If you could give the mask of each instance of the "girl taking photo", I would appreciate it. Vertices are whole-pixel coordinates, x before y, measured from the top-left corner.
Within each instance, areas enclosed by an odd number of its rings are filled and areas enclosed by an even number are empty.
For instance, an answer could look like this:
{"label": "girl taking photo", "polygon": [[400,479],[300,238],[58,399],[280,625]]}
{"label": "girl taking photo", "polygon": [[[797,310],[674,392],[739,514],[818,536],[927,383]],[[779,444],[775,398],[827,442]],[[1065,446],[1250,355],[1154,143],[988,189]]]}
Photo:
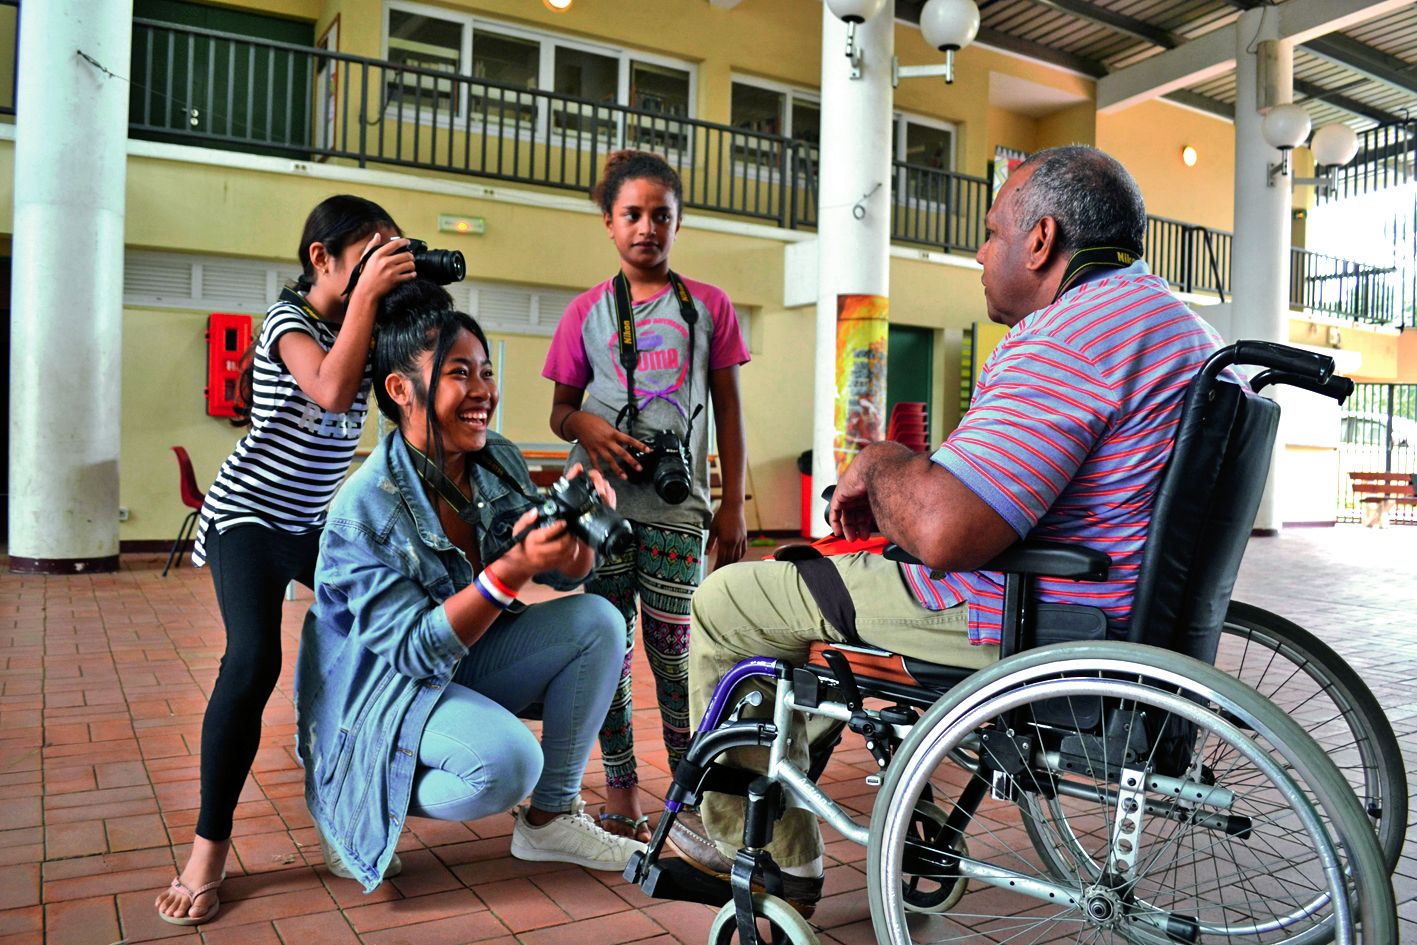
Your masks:
{"label": "girl taking photo", "polygon": [[[637,548],[602,565],[586,589],[611,601],[624,616],[628,650],[632,650],[638,610],[653,673],[671,770],[684,754],[690,732],[686,691],[690,596],[702,579],[705,552],[720,566],[740,560],[747,544],[744,511],[745,448],[737,366],[749,360],[733,306],[721,290],[670,271],[670,254],[682,220],[682,186],[678,174],[657,154],[623,149],[610,155],[592,195],[620,260],[617,275],[575,298],[559,323],[542,374],[556,383],[549,425],[559,437],[574,444],[569,459],[615,476],[620,511],[634,526]],[[646,841],[650,833],[640,805],[631,719],[630,656],[627,652],[618,690],[599,736],[607,777],[607,803],[599,816],[609,829]],[[722,500],[716,513],[710,509],[707,420],[699,411],[711,402],[722,477]]]}
{"label": "girl taking photo", "polygon": [[[228,642],[203,722],[201,753],[201,807],[188,864],[155,902],[160,918],[175,925],[198,925],[216,917],[236,804],[260,743],[261,715],[280,675],[282,601],[285,588],[293,579],[312,587],[320,533],[329,501],[349,470],[367,410],[370,343],[377,306],[389,289],[414,277],[414,261],[392,218],[380,206],[356,196],[340,195],[323,200],[307,217],[297,253],[303,273],[268,311],[242,382],[250,427],[222,466],[206,495],[195,543],[193,563],[210,566]],[[368,255],[353,291],[345,292],[353,270]]]}
{"label": "girl taking photo", "polygon": [[[420,280],[391,296],[377,336],[374,383],[381,411],[396,424],[336,497],[321,543],[316,596],[303,630],[297,670],[298,746],[305,770],[307,803],[326,843],[326,862],[338,862],[370,891],[386,875],[407,814],[467,822],[508,810],[530,794],[530,805],[517,810],[510,851],[520,859],[565,862],[600,870],[621,871],[642,844],[605,832],[581,812],[580,781],[623,663],[623,622],[603,599],[578,593],[526,607],[514,598],[531,578],[564,590],[577,586],[593,566],[595,551],[568,532],[564,520],[538,524],[539,498],[517,447],[487,428],[499,400],[485,336],[474,320],[444,304],[427,307],[438,291]],[[517,716],[529,709],[543,718],[540,744]],[[606,506],[615,502],[605,479],[593,471],[589,477]]]}

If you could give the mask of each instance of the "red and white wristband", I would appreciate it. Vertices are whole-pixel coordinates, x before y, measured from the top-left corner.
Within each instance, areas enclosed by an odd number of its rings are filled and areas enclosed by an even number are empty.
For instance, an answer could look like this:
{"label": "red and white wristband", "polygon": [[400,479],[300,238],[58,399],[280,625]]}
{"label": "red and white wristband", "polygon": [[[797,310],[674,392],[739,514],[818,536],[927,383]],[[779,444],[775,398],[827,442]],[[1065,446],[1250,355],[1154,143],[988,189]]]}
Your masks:
{"label": "red and white wristband", "polygon": [[486,567],[474,578],[474,583],[479,592],[495,607],[501,610],[507,610],[516,600],[515,592]]}

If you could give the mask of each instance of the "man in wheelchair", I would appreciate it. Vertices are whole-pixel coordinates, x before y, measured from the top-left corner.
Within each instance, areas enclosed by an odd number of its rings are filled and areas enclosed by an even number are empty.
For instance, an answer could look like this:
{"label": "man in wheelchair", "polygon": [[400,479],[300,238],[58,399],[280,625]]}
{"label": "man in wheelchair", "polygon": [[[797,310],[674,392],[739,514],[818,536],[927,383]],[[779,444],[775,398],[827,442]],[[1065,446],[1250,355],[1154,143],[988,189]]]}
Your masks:
{"label": "man in wheelchair", "polygon": [[[931,662],[973,669],[997,660],[1004,584],[999,574],[976,569],[1025,536],[1104,548],[1113,561],[1109,580],[1088,584],[1044,579],[1039,586],[1041,600],[1082,602],[1101,607],[1111,623],[1126,621],[1155,491],[1169,452],[1186,384],[1221,342],[1214,331],[1176,299],[1140,258],[1147,216],[1137,185],[1120,163],[1095,148],[1076,146],[1040,151],[1010,175],[986,217],[987,240],[978,253],[989,318],[1013,329],[983,366],[973,405],[959,427],[934,454],[916,454],[891,441],[869,445],[842,474],[828,513],[834,534],[857,540],[876,530],[923,563],[910,566],[864,552],[809,562],[812,573],[793,562],[757,562],[717,570],[693,600],[690,658],[690,714],[700,719],[718,680],[740,659],[768,655],[801,665],[813,641],[866,644]],[[743,799],[709,792],[701,802],[702,830],[691,813],[681,816],[669,838],[685,857],[718,876],[727,876],[743,830]],[[785,898],[809,913],[821,890],[822,841],[811,812],[790,808],[778,824],[769,851],[783,871]],[[734,763],[762,771],[767,752],[744,748],[730,755]],[[798,729],[788,753],[806,768],[808,741]],[[824,613],[822,595],[850,600],[854,627],[829,599]]]}

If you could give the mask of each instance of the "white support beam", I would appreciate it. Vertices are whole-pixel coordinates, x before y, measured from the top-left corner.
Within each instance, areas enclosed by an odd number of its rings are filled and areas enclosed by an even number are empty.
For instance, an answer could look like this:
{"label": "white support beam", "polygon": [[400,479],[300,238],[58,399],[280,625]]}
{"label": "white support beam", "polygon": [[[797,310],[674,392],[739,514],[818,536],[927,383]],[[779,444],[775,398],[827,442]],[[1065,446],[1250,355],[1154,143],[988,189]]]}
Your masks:
{"label": "white support beam", "polygon": [[[1181,46],[1105,76],[1098,81],[1097,101],[1099,113],[1109,113],[1203,81],[1234,68],[1239,22],[1189,41]],[[1279,5],[1265,8],[1266,16],[1276,17],[1278,21],[1273,30],[1277,38],[1299,43],[1373,19],[1409,5],[1410,0],[1287,0]]]}

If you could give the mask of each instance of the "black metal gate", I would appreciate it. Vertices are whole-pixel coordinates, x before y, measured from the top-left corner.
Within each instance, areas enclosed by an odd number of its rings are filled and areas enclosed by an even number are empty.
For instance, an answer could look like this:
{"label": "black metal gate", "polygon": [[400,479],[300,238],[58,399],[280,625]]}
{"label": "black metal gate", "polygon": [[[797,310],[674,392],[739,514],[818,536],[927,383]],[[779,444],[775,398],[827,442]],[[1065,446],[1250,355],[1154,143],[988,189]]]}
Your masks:
{"label": "black metal gate", "polygon": [[[1361,495],[1354,495],[1350,473],[1394,473],[1417,474],[1417,384],[1388,384],[1359,383],[1342,409],[1339,451],[1340,475],[1337,517],[1339,521],[1363,521],[1365,504]],[[1388,514],[1388,521],[1394,523],[1417,524],[1417,503],[1400,503]],[[1368,508],[1370,515],[1377,510]]]}

